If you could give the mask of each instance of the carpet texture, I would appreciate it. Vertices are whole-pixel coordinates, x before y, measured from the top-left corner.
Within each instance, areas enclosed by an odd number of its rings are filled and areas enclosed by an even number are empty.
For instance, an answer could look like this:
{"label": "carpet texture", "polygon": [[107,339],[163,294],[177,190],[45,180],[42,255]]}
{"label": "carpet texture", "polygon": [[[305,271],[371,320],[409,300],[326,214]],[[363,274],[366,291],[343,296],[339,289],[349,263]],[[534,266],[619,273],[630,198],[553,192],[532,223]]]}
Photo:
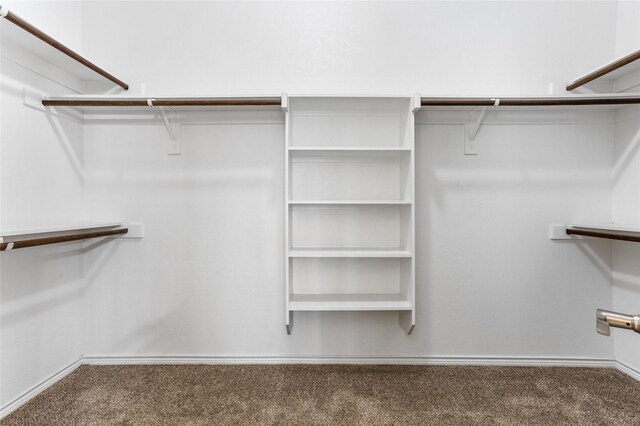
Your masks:
{"label": "carpet texture", "polygon": [[20,425],[245,425],[249,424],[436,425],[640,425],[640,383],[612,369],[565,368],[407,366],[288,365],[262,366],[158,365],[154,366],[83,366],[0,422],[3,426]]}

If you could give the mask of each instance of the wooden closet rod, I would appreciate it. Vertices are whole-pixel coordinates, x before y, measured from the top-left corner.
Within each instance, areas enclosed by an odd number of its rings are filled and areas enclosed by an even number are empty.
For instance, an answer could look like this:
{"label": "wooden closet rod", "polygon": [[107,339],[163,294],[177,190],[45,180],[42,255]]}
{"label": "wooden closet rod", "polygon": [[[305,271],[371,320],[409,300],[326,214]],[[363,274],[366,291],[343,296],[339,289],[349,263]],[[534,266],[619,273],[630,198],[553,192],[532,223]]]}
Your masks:
{"label": "wooden closet rod", "polygon": [[565,90],[569,91],[573,90],[601,77],[640,59],[640,50],[638,50],[597,70],[582,77],[567,85]]}
{"label": "wooden closet rod", "polygon": [[[158,98],[120,99],[102,99],[98,98],[76,99],[51,98],[42,100],[43,106],[94,107],[141,107],[158,106],[176,107],[185,106],[281,106],[281,97],[243,98]],[[565,96],[561,97],[517,98],[463,98],[425,97],[421,98],[421,106],[554,106],[613,105],[640,104],[640,95],[635,96],[598,97],[577,97]]]}
{"label": "wooden closet rod", "polygon": [[114,76],[67,47],[42,31],[27,22],[12,12],[7,10],[4,6],[0,6],[0,9],[5,19],[17,26],[28,32],[59,51],[97,73],[127,91],[130,86]]}
{"label": "wooden closet rod", "polygon": [[616,240],[626,241],[633,242],[640,242],[640,236],[636,236],[614,233],[603,231],[593,231],[569,228],[565,231],[567,235],[577,235],[589,237]]}
{"label": "wooden closet rod", "polygon": [[542,97],[538,98],[511,98],[507,97],[503,98],[441,98],[432,97],[426,98],[421,98],[421,105],[424,106],[571,106],[594,105],[611,105],[640,104],[640,95],[638,96],[602,97],[552,97],[546,98]]}
{"label": "wooden closet rod", "polygon": [[48,237],[0,243],[0,251],[5,251],[10,246],[11,250],[16,249],[47,245],[81,240],[127,234],[129,229],[125,228],[123,229],[119,229],[104,231],[89,232],[60,236]]}
{"label": "wooden closet rod", "polygon": [[110,106],[119,107],[149,107],[149,100],[153,106],[166,106],[170,107],[191,106],[280,106],[282,101],[280,97],[266,97],[262,98],[165,98],[133,99],[43,99],[42,104],[45,106],[60,106],[79,107],[83,106],[90,107],[106,107]]}

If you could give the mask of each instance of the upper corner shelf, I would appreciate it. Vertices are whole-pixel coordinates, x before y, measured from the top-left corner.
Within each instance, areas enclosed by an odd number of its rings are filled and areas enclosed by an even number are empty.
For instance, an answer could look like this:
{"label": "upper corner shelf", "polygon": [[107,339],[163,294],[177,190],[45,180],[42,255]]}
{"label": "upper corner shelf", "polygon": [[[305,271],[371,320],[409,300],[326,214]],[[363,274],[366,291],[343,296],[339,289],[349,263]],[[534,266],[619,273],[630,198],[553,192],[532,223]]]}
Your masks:
{"label": "upper corner shelf", "polygon": [[0,251],[10,251],[16,249],[33,247],[61,243],[79,241],[89,239],[105,237],[115,237],[127,234],[130,231],[120,223],[115,222],[97,223],[83,222],[73,224],[44,227],[28,228],[24,227],[0,231]]}
{"label": "upper corner shelf", "polygon": [[608,80],[614,80],[624,75],[640,69],[640,49],[624,57],[614,61],[573,81],[566,86],[566,90],[569,91],[579,88],[597,79]]}
{"label": "upper corner shelf", "polygon": [[109,81],[125,90],[129,88],[128,84],[119,79],[61,43],[15,14],[4,6],[0,6],[0,15],[13,25],[2,25],[2,39],[10,41],[17,47],[26,51],[83,81],[99,81],[103,78]]}
{"label": "upper corner shelf", "polygon": [[38,227],[19,227],[8,229],[4,229],[0,230],[0,240],[9,237],[19,237],[43,234],[93,230],[105,228],[115,228],[123,225],[119,222],[78,222],[76,223],[72,223]]}

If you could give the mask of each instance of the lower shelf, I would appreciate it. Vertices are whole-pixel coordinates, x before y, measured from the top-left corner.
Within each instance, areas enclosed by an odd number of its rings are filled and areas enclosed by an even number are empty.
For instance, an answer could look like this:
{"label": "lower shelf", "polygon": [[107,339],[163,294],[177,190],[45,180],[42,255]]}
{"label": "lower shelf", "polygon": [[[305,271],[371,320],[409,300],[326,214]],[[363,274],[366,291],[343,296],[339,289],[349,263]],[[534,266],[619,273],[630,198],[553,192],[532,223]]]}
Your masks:
{"label": "lower shelf", "polygon": [[293,294],[290,296],[289,311],[383,311],[390,310],[395,311],[412,310],[412,305],[406,298],[399,294]]}
{"label": "lower shelf", "polygon": [[77,222],[79,223],[74,223],[58,225],[54,225],[46,227],[19,227],[8,229],[4,229],[0,231],[0,237],[19,237],[28,235],[47,234],[76,231],[109,228],[114,228],[124,225],[120,222]]}
{"label": "lower shelf", "polygon": [[411,251],[398,249],[291,249],[289,252],[289,258],[322,258],[320,257],[335,258],[411,258],[412,254]]}

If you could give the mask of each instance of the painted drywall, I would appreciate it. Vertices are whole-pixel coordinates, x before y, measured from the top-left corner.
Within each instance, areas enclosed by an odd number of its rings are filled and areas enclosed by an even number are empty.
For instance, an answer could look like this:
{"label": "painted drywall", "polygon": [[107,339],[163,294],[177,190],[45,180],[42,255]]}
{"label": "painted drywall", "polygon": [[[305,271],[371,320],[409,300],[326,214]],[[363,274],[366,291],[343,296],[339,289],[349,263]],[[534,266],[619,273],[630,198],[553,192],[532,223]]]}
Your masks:
{"label": "painted drywall", "polygon": [[74,50],[82,53],[82,33],[83,29],[82,22],[82,13],[83,5],[81,1],[75,0],[35,1],[13,0],[2,1],[2,5],[28,22],[53,37],[60,42]]}
{"label": "painted drywall", "polygon": [[[86,216],[144,222],[147,236],[141,241],[119,241],[94,250],[86,256],[89,316],[86,338],[88,355],[311,356],[351,355],[390,356],[516,356],[612,358],[612,342],[593,333],[593,315],[598,306],[611,303],[610,244],[602,242],[557,244],[548,239],[549,224],[609,219],[613,136],[612,115],[567,117],[558,124],[554,114],[512,116],[513,122],[496,123],[481,130],[481,155],[472,158],[462,154],[464,116],[446,117],[442,122],[418,126],[417,156],[418,262],[418,324],[411,338],[402,333],[395,313],[297,313],[292,337],[285,335],[283,283],[283,125],[269,114],[245,120],[243,113],[213,114],[183,127],[183,156],[166,156],[167,133],[162,126],[94,122],[85,126]],[[84,6],[85,50],[153,93],[278,93],[282,91],[328,93],[388,92],[469,94],[490,93],[546,93],[549,82],[564,82],[611,57],[615,42],[615,4],[589,3],[577,9],[570,3],[319,3],[121,3],[89,2]],[[103,37],[106,30],[122,34],[116,39]],[[583,43],[591,46],[577,54],[574,46]],[[601,28],[597,35],[589,29],[589,21]]]}
{"label": "painted drywall", "polygon": [[615,55],[616,58],[622,57],[632,52],[637,51],[640,47],[640,1],[636,0],[618,0],[617,5],[616,40]]}
{"label": "painted drywall", "polygon": [[[418,283],[417,288],[418,325],[410,338],[399,328],[397,313],[296,313],[292,336],[285,335],[283,281],[283,127],[280,119],[267,112],[242,125],[242,113],[224,115],[208,114],[207,124],[185,124],[182,129],[184,155],[166,155],[167,134],[162,126],[110,123],[85,125],[86,215],[145,222],[146,234],[144,240],[120,240],[87,253],[89,320],[86,354],[96,356],[319,356],[346,355],[379,356],[480,356],[612,358],[612,342],[593,333],[593,313],[600,303],[611,303],[610,271],[610,247],[608,243],[554,243],[548,239],[548,224],[610,218],[610,171],[612,159],[612,114],[570,115],[563,120],[534,113],[511,121],[505,116],[480,130],[481,155],[472,157],[462,155],[465,116],[446,116],[445,122],[457,121],[459,125],[427,124],[418,125],[417,156]],[[429,113],[419,116],[428,123]]]}
{"label": "painted drywall", "polygon": [[[640,108],[628,108],[616,113],[614,153],[612,213],[614,223],[636,225],[640,224]],[[613,310],[634,315],[640,312],[640,248],[635,244],[616,242],[613,246]],[[618,58],[640,48],[640,1],[618,1],[616,52]],[[625,330],[614,330],[612,334],[615,342],[615,354],[618,361],[640,372],[640,336]],[[637,92],[640,85],[640,73],[636,72],[625,77],[627,92]]]}
{"label": "painted drywall", "polygon": [[[0,378],[0,406],[4,406],[77,359],[82,353],[82,299],[83,272],[80,245],[73,244],[12,251],[0,254]],[[16,63],[3,58],[1,63],[0,166],[0,229],[78,222],[82,219],[83,180],[82,175],[82,124],[67,120],[60,120],[23,105],[24,88],[42,93],[69,93],[67,89]],[[75,46],[81,46],[81,8],[79,3],[43,4],[36,5],[25,2],[2,2],[19,15],[28,16],[37,25]]]}
{"label": "painted drywall", "polygon": [[[613,172],[613,219],[614,223],[638,225],[640,220],[640,108],[626,110],[616,114],[615,135],[615,160]],[[615,311],[631,314],[636,314],[640,312],[640,251],[636,244],[626,243],[613,243],[613,307]],[[615,330],[613,334],[615,342],[615,351],[617,360],[635,369],[640,371],[640,338],[637,334],[622,330]]]}
{"label": "painted drywall", "polygon": [[554,92],[563,93],[565,83],[612,58],[614,53],[616,9],[615,2],[518,2],[234,2],[145,1],[130,2],[91,1],[84,4],[84,51],[101,64],[108,64],[111,71],[131,82],[135,93],[143,83],[145,92],[153,94],[278,94],[284,91],[292,93],[370,93],[481,94],[549,94],[549,83],[554,83]]}

